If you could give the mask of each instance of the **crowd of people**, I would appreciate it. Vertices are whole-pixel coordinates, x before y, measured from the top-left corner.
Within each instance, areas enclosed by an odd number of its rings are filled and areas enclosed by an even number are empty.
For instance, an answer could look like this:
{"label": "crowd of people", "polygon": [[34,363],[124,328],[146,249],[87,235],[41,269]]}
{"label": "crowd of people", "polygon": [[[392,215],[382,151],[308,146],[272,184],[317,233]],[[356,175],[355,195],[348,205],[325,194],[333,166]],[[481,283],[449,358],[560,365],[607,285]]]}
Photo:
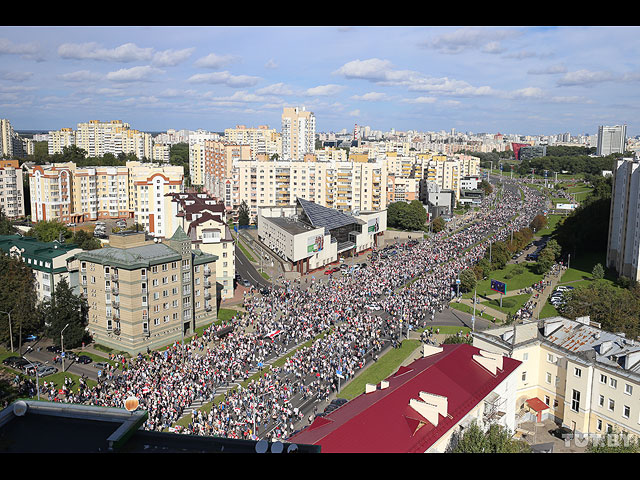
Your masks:
{"label": "crowd of people", "polygon": [[[106,406],[122,407],[127,397],[135,396],[150,415],[143,428],[156,431],[170,428],[184,433],[244,439],[286,439],[319,401],[326,400],[339,389],[339,383],[348,381],[370,362],[375,362],[383,348],[396,345],[411,329],[428,326],[437,312],[445,308],[456,293],[455,281],[460,272],[482,258],[490,242],[504,239],[512,231],[524,228],[544,206],[544,199],[535,190],[505,183],[504,187],[486,197],[473,221],[454,232],[442,231],[423,241],[413,242],[389,258],[373,260],[368,266],[349,275],[337,275],[322,281],[313,279],[303,286],[298,282],[286,281],[264,293],[245,297],[243,304],[245,314],[226,324],[212,325],[201,335],[184,344],[177,342],[163,351],[155,351],[128,360],[125,369],[118,375],[108,374],[92,389],[83,381],[55,397],[60,401]],[[197,399],[211,401],[226,392],[207,412],[196,410],[190,414],[188,426],[175,429],[175,423]],[[281,367],[260,370],[271,360],[292,351]],[[228,389],[249,379],[257,371],[264,372],[242,387]],[[229,326],[234,326],[229,334],[218,336]],[[379,311],[367,308],[373,303],[379,305]]]}

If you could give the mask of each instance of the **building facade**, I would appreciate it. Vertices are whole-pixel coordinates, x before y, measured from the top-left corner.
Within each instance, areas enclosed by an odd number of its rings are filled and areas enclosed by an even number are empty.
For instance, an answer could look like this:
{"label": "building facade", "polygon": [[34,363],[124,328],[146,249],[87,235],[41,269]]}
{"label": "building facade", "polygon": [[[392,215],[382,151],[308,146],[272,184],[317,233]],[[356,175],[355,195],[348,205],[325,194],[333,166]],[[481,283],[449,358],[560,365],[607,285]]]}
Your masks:
{"label": "building facade", "polygon": [[606,156],[616,152],[622,154],[625,152],[626,142],[626,125],[617,125],[615,126],[599,126],[598,130],[596,155],[601,156]]}
{"label": "building facade", "polygon": [[[473,346],[509,356],[522,362],[518,378],[516,408],[521,421],[549,418],[578,434],[604,434],[616,431],[640,438],[640,344],[634,340],[602,330],[599,324],[590,321],[588,317],[571,320],[560,316],[547,319],[473,333]],[[534,413],[528,406],[534,398],[541,407]]]}
{"label": "building facade", "polygon": [[306,111],[305,107],[284,107],[282,115],[282,127],[281,131],[282,139],[282,160],[301,160],[307,154],[313,154],[315,150],[315,143],[316,123],[315,116],[312,112]]}
{"label": "building facade", "polygon": [[109,246],[102,249],[78,253],[75,258],[80,273],[80,286],[89,306],[89,317],[88,330],[96,343],[134,355],[147,349],[155,349],[192,336],[197,328],[211,324],[217,317],[216,298],[212,291],[211,277],[215,278],[215,264],[217,257],[192,249],[192,242],[182,229],[178,228],[172,237],[165,241],[147,240],[144,233],[132,232],[110,235]]}
{"label": "building facade", "polygon": [[7,217],[13,219],[25,216],[25,204],[23,180],[23,172],[18,160],[0,160],[0,208]]}

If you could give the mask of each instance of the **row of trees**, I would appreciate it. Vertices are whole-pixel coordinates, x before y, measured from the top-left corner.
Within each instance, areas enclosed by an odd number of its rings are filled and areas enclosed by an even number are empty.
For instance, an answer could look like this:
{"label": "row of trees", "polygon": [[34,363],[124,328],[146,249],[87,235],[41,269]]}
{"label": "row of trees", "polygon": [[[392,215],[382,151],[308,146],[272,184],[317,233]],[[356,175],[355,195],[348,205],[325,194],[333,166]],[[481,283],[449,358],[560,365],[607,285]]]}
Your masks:
{"label": "row of trees", "polygon": [[82,229],[78,229],[74,232],[65,225],[55,220],[49,221],[40,221],[34,224],[30,230],[24,235],[33,237],[43,242],[51,242],[56,240],[62,243],[74,244],[86,251],[101,248],[101,242],[90,233]]}
{"label": "row of trees", "polygon": [[29,334],[47,335],[59,346],[61,330],[68,324],[64,332],[65,347],[74,348],[80,346],[83,341],[87,341],[86,327],[88,319],[88,303],[80,296],[74,294],[66,280],[62,280],[55,285],[51,298],[43,302],[38,301],[34,277],[30,267],[18,258],[2,254],[0,260],[0,339],[5,345],[13,342],[14,346],[19,346],[21,338]]}

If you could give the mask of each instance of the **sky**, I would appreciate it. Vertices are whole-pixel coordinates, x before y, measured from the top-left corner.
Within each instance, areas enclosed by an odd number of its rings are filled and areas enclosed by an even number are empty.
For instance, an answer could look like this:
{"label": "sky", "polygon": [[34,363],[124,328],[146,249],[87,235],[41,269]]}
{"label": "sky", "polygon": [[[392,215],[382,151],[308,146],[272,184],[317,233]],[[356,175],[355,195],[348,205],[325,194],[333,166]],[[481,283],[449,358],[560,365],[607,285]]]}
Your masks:
{"label": "sky", "polygon": [[640,105],[640,27],[469,26],[399,27],[367,26],[228,26],[148,26],[90,27],[0,26],[0,118],[8,118],[15,130],[59,130],[92,120],[122,120],[134,129],[151,132],[186,129],[219,132],[242,124],[252,128],[263,124],[280,131],[283,107],[302,106],[315,114],[318,132],[353,131],[355,124],[384,132],[394,130],[482,132],[527,135],[596,134],[599,125],[627,124],[628,137],[640,134],[640,121],[635,113]]}

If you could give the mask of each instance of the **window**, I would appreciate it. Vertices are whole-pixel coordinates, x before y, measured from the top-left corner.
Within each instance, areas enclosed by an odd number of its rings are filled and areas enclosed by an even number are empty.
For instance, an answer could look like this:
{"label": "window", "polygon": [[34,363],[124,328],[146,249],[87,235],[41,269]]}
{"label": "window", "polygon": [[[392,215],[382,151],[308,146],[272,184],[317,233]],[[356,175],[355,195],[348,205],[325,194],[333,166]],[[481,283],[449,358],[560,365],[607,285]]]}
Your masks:
{"label": "window", "polygon": [[632,385],[628,384],[625,384],[625,394],[630,395],[632,395],[633,388]]}
{"label": "window", "polygon": [[527,372],[525,371],[526,372],[522,372],[522,381],[526,381]]}
{"label": "window", "polygon": [[581,369],[576,367],[574,370],[574,375],[579,378],[581,377]]}
{"label": "window", "polygon": [[617,380],[613,378],[610,378],[610,384],[611,388],[617,388]]}
{"label": "window", "polygon": [[607,376],[603,374],[601,374],[600,377],[600,383],[605,384],[607,383]]}
{"label": "window", "polygon": [[628,419],[630,415],[630,407],[626,405],[623,408],[623,417]]}
{"label": "window", "polygon": [[614,411],[615,407],[615,401],[613,399],[609,399],[608,405],[608,409],[611,411]]}
{"label": "window", "polygon": [[548,353],[547,356],[547,361],[551,363],[554,363],[554,358],[553,354]]}
{"label": "window", "polygon": [[599,406],[602,407],[604,406],[604,402],[605,398],[603,395],[600,395],[599,398]]}
{"label": "window", "polygon": [[550,383],[551,385],[552,377],[551,373],[547,372],[546,375],[546,381],[549,385]]}
{"label": "window", "polygon": [[596,427],[598,431],[602,431],[602,429],[603,425],[602,420],[598,419],[597,422],[597,427]]}
{"label": "window", "polygon": [[576,390],[572,390],[572,400],[571,409],[575,412],[579,412],[580,402],[580,392]]}

